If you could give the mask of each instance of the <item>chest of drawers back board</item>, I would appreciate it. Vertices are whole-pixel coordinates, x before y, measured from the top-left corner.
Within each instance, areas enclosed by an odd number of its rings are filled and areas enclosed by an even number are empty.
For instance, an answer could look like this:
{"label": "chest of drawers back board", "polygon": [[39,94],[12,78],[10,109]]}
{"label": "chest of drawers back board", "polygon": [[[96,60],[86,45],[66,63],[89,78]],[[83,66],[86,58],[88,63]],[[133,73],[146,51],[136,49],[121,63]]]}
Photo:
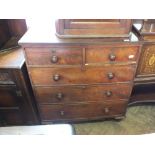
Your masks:
{"label": "chest of drawers back board", "polygon": [[27,67],[33,89],[36,99],[41,118],[41,122],[44,124],[51,122],[63,122],[93,120],[101,120],[107,118],[114,118],[119,119],[126,115],[125,114],[129,98],[132,90],[135,73],[137,66],[137,62],[139,58],[139,51],[141,46],[139,43],[130,41],[126,42],[121,41],[107,42],[103,39],[79,39],[81,38],[73,39],[61,39],[55,36],[55,32],[48,32],[45,30],[37,32],[38,31],[29,30],[20,41],[19,43],[24,48]]}

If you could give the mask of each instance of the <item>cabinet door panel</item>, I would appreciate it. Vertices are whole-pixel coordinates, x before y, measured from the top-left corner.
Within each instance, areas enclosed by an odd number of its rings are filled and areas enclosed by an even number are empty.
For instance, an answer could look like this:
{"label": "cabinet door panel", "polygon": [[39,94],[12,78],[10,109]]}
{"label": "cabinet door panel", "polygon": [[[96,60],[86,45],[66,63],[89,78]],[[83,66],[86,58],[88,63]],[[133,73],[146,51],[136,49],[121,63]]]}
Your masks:
{"label": "cabinet door panel", "polygon": [[0,107],[12,107],[17,106],[20,101],[20,98],[17,96],[16,91],[17,91],[16,86],[1,86],[0,89]]}
{"label": "cabinet door panel", "polygon": [[0,124],[3,125],[20,125],[24,124],[24,118],[23,120],[22,114],[18,108],[13,108],[15,109],[11,108],[13,109],[0,109]]}
{"label": "cabinet door panel", "polygon": [[140,59],[137,72],[137,76],[146,76],[155,75],[155,45],[144,45],[142,49],[142,53]]}

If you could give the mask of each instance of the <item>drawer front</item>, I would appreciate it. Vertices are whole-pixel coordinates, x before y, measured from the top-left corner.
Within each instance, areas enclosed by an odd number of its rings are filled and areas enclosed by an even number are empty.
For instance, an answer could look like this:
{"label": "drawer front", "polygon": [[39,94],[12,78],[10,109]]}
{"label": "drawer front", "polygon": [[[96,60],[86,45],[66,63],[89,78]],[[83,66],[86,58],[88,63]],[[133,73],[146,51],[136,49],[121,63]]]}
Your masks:
{"label": "drawer front", "polygon": [[108,65],[110,66],[102,67],[88,67],[84,70],[80,70],[82,69],[77,67],[73,68],[29,68],[29,72],[31,77],[32,83],[35,85],[48,85],[67,84],[80,84],[101,83],[105,83],[130,81],[133,80],[134,75],[135,71],[135,67],[134,65],[128,66],[120,66]]}
{"label": "drawer front", "polygon": [[86,62],[87,64],[96,63],[106,63],[123,62],[130,62],[137,61],[138,55],[138,50],[139,48],[135,46],[136,47],[132,46],[130,48],[130,46],[128,47],[108,47],[103,48],[99,47],[95,48],[86,48]]}
{"label": "drawer front", "polygon": [[30,65],[78,65],[82,64],[82,49],[80,48],[26,48],[26,52],[25,52],[27,60],[27,64]]}
{"label": "drawer front", "polygon": [[119,103],[113,103],[115,104],[110,103],[104,104],[88,104],[70,105],[45,105],[40,107],[41,117],[42,121],[50,121],[63,120],[75,119],[73,120],[80,119],[85,119],[100,118],[116,116],[123,115],[125,114],[126,104],[124,101],[116,101]]}
{"label": "drawer front", "polygon": [[132,86],[131,84],[111,84],[113,85],[108,84],[110,85],[90,86],[73,86],[47,87],[35,87],[35,92],[37,101],[42,104],[43,103],[59,103],[63,102],[67,103],[93,101],[98,101],[102,102],[104,100],[124,99],[128,99],[128,96],[129,98],[131,92]]}

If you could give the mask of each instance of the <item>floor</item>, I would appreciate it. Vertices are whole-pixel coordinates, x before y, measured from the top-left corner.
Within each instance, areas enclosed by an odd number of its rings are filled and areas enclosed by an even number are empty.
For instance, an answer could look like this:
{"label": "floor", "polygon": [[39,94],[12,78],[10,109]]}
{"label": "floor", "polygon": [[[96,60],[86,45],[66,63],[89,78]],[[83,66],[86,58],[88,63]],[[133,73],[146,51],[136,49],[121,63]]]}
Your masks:
{"label": "floor", "polygon": [[73,124],[73,126],[77,135],[133,135],[142,134],[155,133],[155,106],[153,105],[147,105],[143,106],[137,106],[129,107],[126,114],[126,118],[125,118],[121,121],[117,122],[119,121],[112,120],[96,122],[87,123]]}

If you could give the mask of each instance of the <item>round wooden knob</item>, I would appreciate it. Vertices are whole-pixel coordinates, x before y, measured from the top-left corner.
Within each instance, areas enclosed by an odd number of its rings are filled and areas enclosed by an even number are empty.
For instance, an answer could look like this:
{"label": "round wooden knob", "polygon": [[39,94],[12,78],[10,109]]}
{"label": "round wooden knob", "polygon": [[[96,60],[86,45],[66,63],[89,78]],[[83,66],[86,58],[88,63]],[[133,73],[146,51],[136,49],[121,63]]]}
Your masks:
{"label": "round wooden knob", "polygon": [[53,80],[56,81],[60,80],[60,75],[59,74],[55,74],[53,77]]}
{"label": "round wooden knob", "polygon": [[54,55],[54,57],[53,55],[51,59],[52,63],[54,63],[58,62],[58,57]]}
{"label": "round wooden knob", "polygon": [[61,93],[59,93],[56,95],[57,99],[61,100],[63,98],[63,94]]}
{"label": "round wooden knob", "polygon": [[110,91],[106,91],[105,93],[107,97],[108,97],[112,96],[112,92]]}
{"label": "round wooden knob", "polygon": [[114,61],[116,58],[115,54],[109,54],[109,59],[112,61]]}
{"label": "round wooden knob", "polygon": [[60,111],[60,115],[63,116],[64,116],[65,112],[64,114],[64,111]]}
{"label": "round wooden knob", "polygon": [[113,74],[115,73],[108,73],[108,75],[107,75],[109,79],[113,79],[115,75]]}

